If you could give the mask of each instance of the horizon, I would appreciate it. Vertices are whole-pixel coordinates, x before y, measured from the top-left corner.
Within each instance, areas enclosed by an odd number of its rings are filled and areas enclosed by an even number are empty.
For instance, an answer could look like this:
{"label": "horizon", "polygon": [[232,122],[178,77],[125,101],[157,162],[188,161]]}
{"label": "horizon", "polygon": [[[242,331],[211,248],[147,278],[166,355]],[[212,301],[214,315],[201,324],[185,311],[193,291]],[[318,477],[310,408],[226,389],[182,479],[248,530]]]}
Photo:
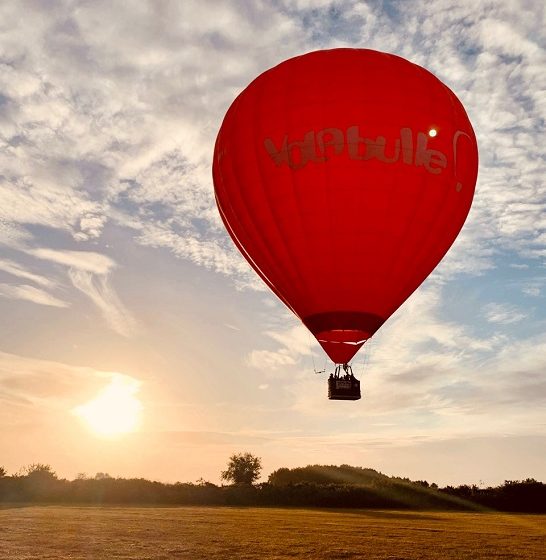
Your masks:
{"label": "horizon", "polygon": [[[523,484],[530,482],[546,485],[544,481],[535,479],[531,477],[524,477],[519,480],[506,479],[497,485],[487,484],[482,480],[475,483],[447,484],[437,484],[436,480],[416,479],[410,479],[402,475],[390,474],[368,467],[343,464],[339,465],[329,464],[309,464],[304,466],[286,467],[280,466],[268,473],[264,473],[261,466],[257,469],[258,475],[250,485],[258,485],[270,483],[269,479],[280,471],[287,471],[294,474],[298,471],[304,471],[308,475],[316,469],[351,469],[353,475],[359,474],[358,470],[364,473],[372,472],[387,479],[400,480],[419,485],[424,482],[428,484],[427,488],[442,490],[451,487],[458,487],[469,486],[481,489],[497,489],[511,483]],[[25,464],[15,472],[8,472],[5,468],[3,475],[0,471],[0,478],[5,477],[15,478],[28,476],[30,472],[43,471],[49,473],[56,479],[60,481],[71,482],[78,480],[101,480],[105,479],[120,480],[140,480],[167,485],[185,484],[196,485],[210,484],[221,487],[227,487],[240,484],[231,479],[231,482],[223,477],[223,470],[217,481],[213,482],[202,477],[195,480],[185,480],[181,478],[174,480],[162,480],[152,477],[126,477],[119,474],[115,475],[99,471],[94,474],[86,472],[79,472],[71,477],[61,476],[52,465],[40,463]],[[259,460],[261,465],[261,459],[246,451],[232,454],[226,461],[225,468],[230,463],[233,456],[238,455],[249,454]],[[345,484],[357,486],[363,483],[347,479]],[[330,481],[335,484],[344,484],[343,480],[336,477]],[[322,477],[327,476],[327,472],[318,471]],[[313,482],[317,484],[324,484],[320,482]]]}
{"label": "horizon", "polygon": [[[448,485],[472,484],[499,485],[505,480],[546,479],[546,200],[543,134],[546,111],[543,90],[546,61],[542,2],[412,2],[361,3],[299,0],[295,2],[229,2],[141,3],[131,8],[105,3],[7,3],[0,7],[4,30],[0,42],[0,127],[2,172],[0,178],[0,463],[10,474],[32,463],[50,464],[61,478],[74,478],[80,472],[106,472],[113,476],[150,478],[164,482],[204,479],[217,483],[231,453],[248,451],[262,458],[264,472],[316,464],[344,464],[374,469],[384,474]],[[459,238],[432,274],[351,361],[362,388],[362,399],[354,403],[328,401],[326,378],[333,365],[299,320],[265,287],[231,242],[215,205],[211,168],[215,137],[231,102],[257,75],[287,59],[310,51],[342,47],[367,48],[396,54],[431,71],[461,99],[477,135],[480,163],[474,202]]]}
{"label": "horizon", "polygon": [[[201,477],[195,480],[186,480],[181,478],[174,480],[162,480],[152,477],[141,477],[137,476],[127,477],[122,474],[115,474],[99,471],[93,474],[83,471],[77,473],[73,476],[61,476],[53,465],[40,463],[29,464],[27,463],[14,472],[4,472],[3,477],[26,477],[29,471],[35,468],[45,469],[58,479],[70,482],[81,479],[88,480],[115,479],[120,480],[145,480],[167,485],[180,484],[198,484],[209,483],[218,486],[229,486],[235,483],[225,482],[221,476],[214,482]],[[332,468],[337,469],[346,467],[357,470],[370,471],[390,479],[409,480],[411,484],[425,482],[431,486],[435,485],[440,489],[451,486],[475,486],[481,489],[488,487],[496,488],[510,482],[523,483],[532,480],[541,484],[546,484],[544,481],[535,479],[531,477],[523,477],[518,480],[507,479],[496,485],[486,485],[483,480],[474,483],[448,484],[439,484],[434,480],[418,479],[410,479],[402,475],[387,473],[369,467],[343,464],[338,465],[326,464],[312,464],[290,467],[279,466],[268,473],[263,473],[263,469],[259,468],[259,475],[253,485],[267,483],[272,475],[283,469],[291,471],[318,468]],[[226,458],[225,468],[230,458]],[[349,484],[357,484],[353,482]]]}

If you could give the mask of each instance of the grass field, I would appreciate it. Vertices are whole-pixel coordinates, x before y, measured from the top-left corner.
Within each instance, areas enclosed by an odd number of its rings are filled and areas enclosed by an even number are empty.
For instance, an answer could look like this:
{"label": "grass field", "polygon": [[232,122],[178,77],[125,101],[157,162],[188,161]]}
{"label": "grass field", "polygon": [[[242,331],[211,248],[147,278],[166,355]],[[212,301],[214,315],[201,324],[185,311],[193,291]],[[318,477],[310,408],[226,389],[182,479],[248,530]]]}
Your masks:
{"label": "grass field", "polygon": [[0,507],[0,558],[21,560],[130,559],[148,560],[173,559],[209,560],[214,559],[232,560],[337,559],[396,560],[427,559],[546,559],[546,516],[479,513],[414,512],[359,510],[278,509],[199,507],[162,508],[70,507]]}

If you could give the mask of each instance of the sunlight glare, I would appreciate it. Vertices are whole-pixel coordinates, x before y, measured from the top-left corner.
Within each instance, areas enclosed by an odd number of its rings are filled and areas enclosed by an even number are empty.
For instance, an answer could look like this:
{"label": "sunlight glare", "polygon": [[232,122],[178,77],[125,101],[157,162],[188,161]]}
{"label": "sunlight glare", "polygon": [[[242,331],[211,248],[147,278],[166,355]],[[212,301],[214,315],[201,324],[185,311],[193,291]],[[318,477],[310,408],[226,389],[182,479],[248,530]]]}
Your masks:
{"label": "sunlight glare", "polygon": [[117,374],[111,380],[110,384],[103,389],[96,398],[74,409],[74,413],[82,419],[95,434],[104,437],[115,437],[135,431],[139,426],[142,404],[135,395],[140,387],[140,382],[128,376]]}

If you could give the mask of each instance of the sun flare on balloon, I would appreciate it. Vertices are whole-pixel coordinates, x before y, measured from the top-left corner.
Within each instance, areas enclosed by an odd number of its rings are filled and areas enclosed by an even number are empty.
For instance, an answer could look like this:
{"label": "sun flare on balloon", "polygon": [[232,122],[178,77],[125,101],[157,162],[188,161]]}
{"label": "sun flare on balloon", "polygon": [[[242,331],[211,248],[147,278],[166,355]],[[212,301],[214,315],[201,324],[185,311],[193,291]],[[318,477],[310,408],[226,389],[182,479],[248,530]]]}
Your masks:
{"label": "sun flare on balloon", "polygon": [[92,400],[75,408],[73,412],[85,423],[90,430],[101,437],[114,438],[136,431],[140,425],[141,419],[142,404],[135,395],[139,390],[140,386],[139,382],[127,376],[117,374],[112,379],[110,383]]}

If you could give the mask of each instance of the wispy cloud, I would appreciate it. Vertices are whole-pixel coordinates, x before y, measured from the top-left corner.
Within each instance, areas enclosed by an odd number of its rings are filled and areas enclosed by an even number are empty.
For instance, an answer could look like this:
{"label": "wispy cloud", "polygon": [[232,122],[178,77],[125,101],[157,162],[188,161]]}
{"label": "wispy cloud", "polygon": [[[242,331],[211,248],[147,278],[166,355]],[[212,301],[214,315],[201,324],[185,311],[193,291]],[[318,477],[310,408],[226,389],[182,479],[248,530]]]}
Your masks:
{"label": "wispy cloud", "polygon": [[29,270],[15,262],[7,259],[0,259],[0,270],[13,276],[25,279],[45,287],[51,287],[55,284],[53,281],[41,275],[29,271]]}
{"label": "wispy cloud", "polygon": [[21,265],[7,259],[0,259],[0,270],[9,274],[25,280],[29,280],[34,283],[47,288],[53,287],[56,284],[51,280],[42,275],[31,272]]}
{"label": "wispy cloud", "polygon": [[127,337],[135,334],[138,330],[138,326],[137,322],[130,312],[124,306],[115,292],[110,285],[107,275],[95,275],[85,270],[69,269],[69,276],[74,286],[92,300],[95,305],[99,308],[105,320],[112,329],[119,334]]}
{"label": "wispy cloud", "polygon": [[41,289],[28,285],[20,285],[0,284],[0,296],[1,296],[11,299],[19,299],[42,305],[57,307],[68,307],[70,304],[60,299],[55,297]]}
{"label": "wispy cloud", "polygon": [[536,297],[540,296],[542,289],[546,283],[546,278],[543,279],[527,282],[523,284],[522,288],[522,292],[527,296]]}
{"label": "wispy cloud", "polygon": [[529,315],[513,305],[498,303],[491,303],[486,305],[484,309],[486,318],[489,322],[507,325],[519,322],[526,318]]}
{"label": "wispy cloud", "polygon": [[11,218],[8,220],[0,216],[0,243],[6,246],[17,247],[19,246],[32,236],[19,225],[12,222]]}
{"label": "wispy cloud", "polygon": [[285,348],[281,348],[275,351],[261,350],[253,350],[247,358],[247,363],[252,367],[259,369],[277,370],[283,367],[296,365],[297,361],[297,357],[292,353],[290,349]]}
{"label": "wispy cloud", "polygon": [[[357,355],[352,367],[360,378],[366,406],[348,410],[354,426],[358,422],[395,420],[397,428],[388,432],[400,442],[413,433],[425,433],[432,437],[460,437],[472,435],[497,434],[501,429],[511,433],[538,432],[545,416],[537,408],[537,404],[546,401],[546,387],[542,373],[546,363],[545,340],[543,334],[518,342],[493,331],[479,339],[472,325],[447,321],[442,312],[442,286],[430,282],[425,289],[416,293]],[[326,385],[307,375],[284,379],[283,385],[290,394],[293,409],[306,417],[337,419],[336,410],[324,404]],[[516,312],[511,308],[494,308],[496,322],[513,319]]]}
{"label": "wispy cloud", "polygon": [[116,267],[116,263],[108,256],[90,251],[58,250],[42,248],[27,250],[27,253],[37,258],[53,262],[68,267],[68,275],[74,287],[84,294],[97,306],[107,323],[114,331],[123,336],[131,336],[138,331],[138,323],[130,311],[124,306],[119,297],[110,285],[109,276],[112,270]]}
{"label": "wispy cloud", "polygon": [[302,324],[297,324],[288,328],[273,330],[271,329],[264,332],[264,335],[276,342],[277,349],[269,350],[254,350],[247,356],[247,363],[252,367],[263,370],[271,370],[275,371],[287,366],[292,366],[297,364],[303,356],[311,356],[313,343],[307,330]]}
{"label": "wispy cloud", "polygon": [[28,249],[27,253],[37,258],[46,260],[66,266],[75,269],[101,275],[107,274],[116,266],[114,261],[105,255],[89,251],[80,251],[60,250],[41,248],[39,249]]}

